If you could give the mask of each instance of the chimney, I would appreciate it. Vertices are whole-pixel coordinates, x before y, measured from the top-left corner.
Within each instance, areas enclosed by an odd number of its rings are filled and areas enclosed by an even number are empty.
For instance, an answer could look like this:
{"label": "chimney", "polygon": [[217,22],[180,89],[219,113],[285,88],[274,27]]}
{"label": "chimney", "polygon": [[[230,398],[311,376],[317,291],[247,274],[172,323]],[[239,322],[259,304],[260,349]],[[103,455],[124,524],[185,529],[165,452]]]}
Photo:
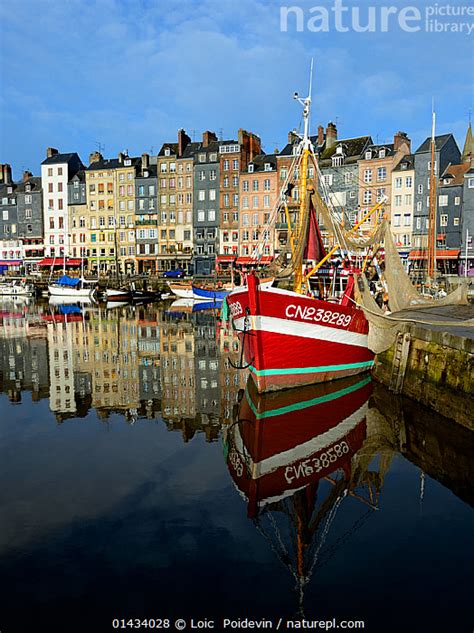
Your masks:
{"label": "chimney", "polygon": [[31,171],[25,170],[23,173],[22,180],[23,182],[27,182],[33,175]]}
{"label": "chimney", "polygon": [[191,142],[191,138],[187,135],[184,129],[180,129],[178,132],[178,157],[181,157],[183,155],[184,151],[189,143]]}
{"label": "chimney", "polygon": [[288,143],[293,145],[294,144],[298,142],[299,142],[300,138],[299,137],[296,133],[295,131],[290,131],[288,134]]}
{"label": "chimney", "polygon": [[51,158],[53,156],[58,154],[59,153],[57,149],[50,147],[48,148],[47,149],[46,156],[47,158]]}
{"label": "chimney", "polygon": [[217,141],[217,137],[215,133],[210,131],[205,131],[203,134],[203,139],[202,143],[205,148],[209,146],[210,142]]}
{"label": "chimney", "polygon": [[326,148],[330,148],[334,146],[336,144],[337,138],[337,130],[336,126],[333,122],[329,122],[326,131]]}
{"label": "chimney", "polygon": [[404,143],[408,145],[408,151],[410,151],[411,147],[411,140],[407,137],[407,133],[399,131],[394,135],[394,148],[395,152],[399,150],[399,149]]}
{"label": "chimney", "polygon": [[0,184],[11,184],[12,182],[12,176],[11,165],[7,164],[0,164]]}
{"label": "chimney", "polygon": [[317,144],[318,142],[318,147],[321,147],[324,143],[324,127],[321,125],[319,125],[318,128],[318,139]]}
{"label": "chimney", "polygon": [[92,164],[100,161],[103,160],[103,157],[101,153],[97,151],[90,154],[89,155],[89,163]]}
{"label": "chimney", "polygon": [[124,152],[119,152],[118,156],[118,160],[121,165],[124,161],[125,156]]}
{"label": "chimney", "polygon": [[141,157],[141,164],[142,170],[148,169],[150,162],[150,157],[147,153],[143,153]]}

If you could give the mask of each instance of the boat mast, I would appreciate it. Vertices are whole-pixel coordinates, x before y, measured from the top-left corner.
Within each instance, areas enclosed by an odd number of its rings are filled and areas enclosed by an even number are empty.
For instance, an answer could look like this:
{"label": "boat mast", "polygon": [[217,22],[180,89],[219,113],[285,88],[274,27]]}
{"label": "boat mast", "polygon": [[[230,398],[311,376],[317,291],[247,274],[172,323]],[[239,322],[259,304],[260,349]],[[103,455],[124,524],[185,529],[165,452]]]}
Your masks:
{"label": "boat mast", "polygon": [[436,272],[436,188],[435,165],[435,115],[434,108],[433,106],[432,117],[431,159],[430,180],[429,207],[428,245],[427,260],[427,277],[433,281],[434,281]]}
{"label": "boat mast", "polygon": [[[303,137],[300,142],[298,154],[301,156],[300,167],[300,184],[299,189],[300,199],[297,237],[298,241],[301,237],[306,204],[308,164],[309,157],[313,150],[312,144],[310,138],[310,115],[312,86],[313,60],[311,58],[309,89],[307,97],[303,99],[299,97],[298,93],[295,93],[294,97],[303,107],[303,114],[304,128]],[[302,292],[303,276],[302,261],[295,261],[295,275],[294,288],[295,292]]]}

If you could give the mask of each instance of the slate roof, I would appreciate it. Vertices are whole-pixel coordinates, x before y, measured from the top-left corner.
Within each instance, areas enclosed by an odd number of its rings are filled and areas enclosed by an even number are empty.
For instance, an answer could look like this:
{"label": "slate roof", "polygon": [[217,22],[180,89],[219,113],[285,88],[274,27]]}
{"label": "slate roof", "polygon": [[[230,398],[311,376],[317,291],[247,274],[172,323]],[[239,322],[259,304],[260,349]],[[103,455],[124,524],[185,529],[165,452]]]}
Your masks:
{"label": "slate roof", "polygon": [[[435,137],[435,150],[438,151],[442,149],[442,148],[448,141],[451,137],[454,138],[452,133],[436,136]],[[422,153],[428,153],[431,149],[431,136],[425,139],[425,140],[416,151],[415,154]]]}
{"label": "slate roof", "polygon": [[[16,197],[17,191],[17,185],[14,183],[7,183],[0,185],[0,199],[4,197],[10,199],[10,197]],[[12,186],[12,192],[8,194],[8,188]],[[9,201],[6,205],[11,206]]]}
{"label": "slate roof", "polygon": [[474,139],[473,137],[471,123],[469,123],[468,131],[467,132],[462,155],[462,161],[466,161],[469,157],[474,156]]}
{"label": "slate roof", "polygon": [[323,151],[320,155],[320,160],[323,161],[332,158],[337,151],[337,147],[342,145],[345,158],[359,158],[367,148],[371,144],[372,140],[370,136],[364,136],[362,137],[343,139],[338,139],[335,144],[328,148],[323,150]]}
{"label": "slate roof", "polygon": [[[394,172],[396,171],[400,171],[413,170],[414,168],[414,154],[408,154],[402,158],[398,164],[393,170]],[[405,169],[402,169],[402,164],[406,164],[406,165]]]}
{"label": "slate roof", "polygon": [[79,156],[76,152],[71,153],[59,153],[45,159],[41,164],[44,165],[60,164],[69,163],[73,162],[83,164]]}
{"label": "slate roof", "polygon": [[158,156],[165,156],[165,149],[170,149],[171,155],[177,155],[178,151],[178,145],[177,141],[172,143],[164,143],[161,148],[159,154],[158,152]]}
{"label": "slate roof", "polygon": [[[142,168],[140,165],[140,169],[138,171],[136,178],[156,178],[157,176],[157,165],[155,164],[151,164],[147,167]],[[150,172],[148,176],[144,176],[144,174],[145,170],[146,171]]]}
{"label": "slate roof", "polygon": [[253,160],[249,162],[249,165],[254,165],[254,169],[253,172],[248,172],[248,166],[244,173],[254,173],[265,172],[265,164],[270,164],[274,172],[277,168],[277,154],[261,154],[256,156]]}
{"label": "slate roof", "polygon": [[[457,165],[449,165],[445,170],[441,177],[441,182],[440,187],[453,186],[462,186],[464,181],[464,175],[469,171],[470,167],[469,163],[464,163]],[[444,183],[444,179],[450,178],[450,183]]]}
{"label": "slate roof", "polygon": [[[124,163],[118,159],[102,159],[94,162],[89,165],[86,169],[86,171],[108,170],[122,168],[126,167]],[[141,157],[124,157],[132,161],[130,166],[137,168],[141,163]]]}
{"label": "slate roof", "polygon": [[24,182],[22,181],[16,184],[17,192],[22,192],[23,194],[26,190],[26,185],[29,184],[31,185],[31,192],[37,192],[41,191],[42,187],[41,178],[33,176]]}

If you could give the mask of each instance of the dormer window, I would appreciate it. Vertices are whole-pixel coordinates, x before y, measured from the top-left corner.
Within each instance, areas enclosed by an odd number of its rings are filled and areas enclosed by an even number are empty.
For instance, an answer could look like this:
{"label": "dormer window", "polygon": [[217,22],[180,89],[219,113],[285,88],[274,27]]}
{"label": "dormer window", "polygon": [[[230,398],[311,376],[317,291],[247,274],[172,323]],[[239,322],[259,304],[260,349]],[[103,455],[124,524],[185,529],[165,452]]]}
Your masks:
{"label": "dormer window", "polygon": [[336,149],[336,153],[339,155],[342,155],[343,153],[343,149],[342,145],[338,145]]}
{"label": "dormer window", "polygon": [[292,151],[293,155],[297,155],[298,153],[298,147],[300,147],[296,144],[294,145],[293,146]]}
{"label": "dormer window", "polygon": [[7,193],[10,194],[13,192],[13,189],[10,185],[7,189]]}
{"label": "dormer window", "polygon": [[144,171],[144,177],[147,178],[149,177],[149,171],[145,170],[147,171]]}
{"label": "dormer window", "polygon": [[447,177],[445,178],[444,179],[444,184],[449,185],[450,183],[450,179],[451,178]]}
{"label": "dormer window", "polygon": [[272,169],[272,167],[270,163],[265,163],[264,166],[264,171],[271,171]]}
{"label": "dormer window", "polygon": [[248,171],[249,173],[253,173],[254,171],[254,166],[253,164],[249,164],[248,167]]}
{"label": "dormer window", "polygon": [[29,184],[26,184],[25,189],[26,192],[31,192],[31,184],[27,183]]}
{"label": "dormer window", "polygon": [[384,149],[380,149],[379,154],[379,158],[385,158],[386,154],[386,150]]}
{"label": "dormer window", "polygon": [[131,166],[131,159],[127,158],[126,160],[125,158],[124,165],[128,167],[129,166]]}
{"label": "dormer window", "polygon": [[170,150],[169,148],[165,148],[164,155],[166,156],[170,156]]}
{"label": "dormer window", "polygon": [[372,153],[371,151],[367,151],[365,154],[365,160],[371,160],[372,158]]}
{"label": "dormer window", "polygon": [[342,155],[338,155],[340,156],[333,156],[332,159],[332,166],[335,167],[339,167],[343,165],[343,161],[344,159]]}
{"label": "dormer window", "polygon": [[401,169],[404,170],[408,169],[407,168],[407,163],[402,163],[401,165]]}

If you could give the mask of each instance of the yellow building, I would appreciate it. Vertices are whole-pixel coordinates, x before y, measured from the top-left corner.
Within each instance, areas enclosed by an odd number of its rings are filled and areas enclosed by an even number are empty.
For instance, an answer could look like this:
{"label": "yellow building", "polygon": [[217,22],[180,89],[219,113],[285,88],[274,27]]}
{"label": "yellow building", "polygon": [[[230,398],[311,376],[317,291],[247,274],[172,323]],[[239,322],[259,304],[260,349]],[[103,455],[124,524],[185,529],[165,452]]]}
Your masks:
{"label": "yellow building", "polygon": [[193,214],[193,162],[192,153],[186,151],[190,143],[190,139],[183,130],[179,130],[177,143],[165,143],[162,147],[157,158],[158,198],[158,231],[159,251],[157,257],[159,270],[164,271],[179,267],[188,270],[192,256]]}
{"label": "yellow building", "polygon": [[104,159],[99,152],[90,155],[90,164],[86,171],[86,191],[87,195],[86,214],[86,242],[89,259],[89,270],[96,270],[98,266],[102,273],[108,272],[115,273],[118,268],[121,273],[131,273],[135,271],[136,256],[135,235],[135,178],[137,168],[140,164],[140,158],[132,158],[121,152],[117,159]]}

